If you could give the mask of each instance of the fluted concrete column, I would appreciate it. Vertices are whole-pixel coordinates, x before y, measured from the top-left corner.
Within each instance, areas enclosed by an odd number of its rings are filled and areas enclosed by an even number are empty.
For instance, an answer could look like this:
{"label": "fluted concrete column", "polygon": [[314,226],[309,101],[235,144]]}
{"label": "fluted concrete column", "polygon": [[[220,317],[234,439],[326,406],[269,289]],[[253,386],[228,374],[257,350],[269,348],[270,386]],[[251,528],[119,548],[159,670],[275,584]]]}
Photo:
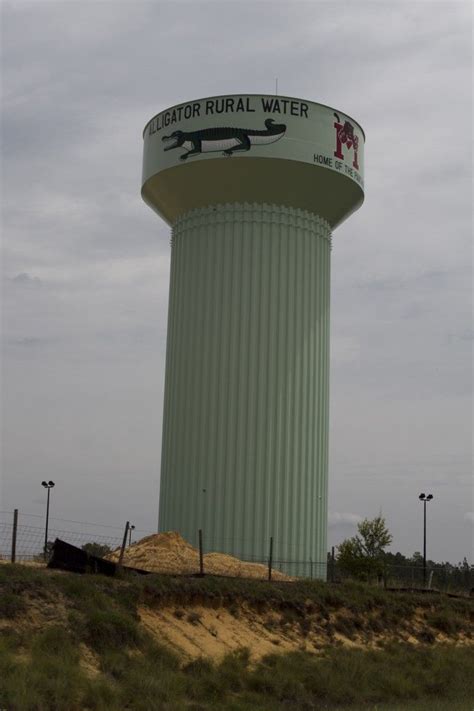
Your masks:
{"label": "fluted concrete column", "polygon": [[322,562],[313,572],[325,577],[327,508],[330,259],[331,229],[326,220],[302,209],[266,204],[233,203],[191,210],[179,217],[173,226],[159,521],[160,531],[176,530],[195,544],[199,527],[204,530],[207,547],[247,557],[267,555],[270,536],[274,537],[274,557],[278,560]]}

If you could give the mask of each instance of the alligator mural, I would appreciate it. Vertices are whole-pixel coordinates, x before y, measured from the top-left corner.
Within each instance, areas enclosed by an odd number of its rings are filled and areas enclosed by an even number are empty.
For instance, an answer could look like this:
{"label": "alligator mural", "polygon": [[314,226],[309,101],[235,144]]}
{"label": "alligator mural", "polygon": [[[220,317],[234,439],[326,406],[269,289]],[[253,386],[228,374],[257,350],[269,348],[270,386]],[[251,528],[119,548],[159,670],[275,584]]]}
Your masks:
{"label": "alligator mural", "polygon": [[230,156],[239,151],[249,151],[253,145],[264,145],[276,142],[282,138],[286,131],[286,124],[276,124],[273,119],[266,119],[265,124],[265,130],[259,130],[230,127],[220,127],[204,129],[191,132],[175,131],[169,136],[164,136],[162,140],[166,151],[176,148],[184,148],[188,151],[180,156],[180,160],[185,160],[189,157],[203,153],[223,151],[223,155]]}

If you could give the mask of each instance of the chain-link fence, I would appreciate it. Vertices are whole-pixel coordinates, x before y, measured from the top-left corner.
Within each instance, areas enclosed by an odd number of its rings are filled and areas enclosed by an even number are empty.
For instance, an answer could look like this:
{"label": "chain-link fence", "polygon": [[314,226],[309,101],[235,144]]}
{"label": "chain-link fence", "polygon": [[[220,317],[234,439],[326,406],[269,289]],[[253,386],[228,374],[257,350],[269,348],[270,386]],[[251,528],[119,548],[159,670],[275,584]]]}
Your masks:
{"label": "chain-link fence", "polygon": [[[13,551],[16,562],[39,561],[44,561],[45,549],[45,542],[47,553],[56,537],[80,548],[87,543],[95,543],[107,549],[113,550],[122,544],[123,528],[91,523],[71,521],[52,518],[48,530],[47,541],[45,541],[45,526],[42,522],[43,517],[32,514],[20,514],[15,525],[15,513],[0,511],[0,560],[11,561]],[[148,535],[154,532],[134,530],[135,539],[141,535]]]}
{"label": "chain-link fence", "polygon": [[[13,552],[16,562],[44,562],[48,556],[52,543],[57,538],[79,548],[89,544],[89,552],[99,556],[119,548],[125,543],[126,549],[134,541],[156,532],[128,528],[124,538],[124,528],[92,523],[52,519],[48,531],[47,544],[45,552],[45,527],[40,517],[32,514],[21,514],[16,526],[13,512],[0,512],[0,561],[11,561]],[[425,572],[422,565],[400,565],[386,564],[378,576],[373,576],[367,582],[383,587],[404,588],[428,588],[455,592],[472,590],[474,586],[474,567],[466,564],[455,566],[448,564],[428,565]],[[290,578],[321,579],[336,584],[353,578],[349,572],[340,566],[334,555],[329,554],[326,561],[279,560],[272,557],[272,541],[269,541],[269,555],[249,556],[239,552],[242,541],[236,541],[231,554],[243,562],[260,564],[258,570],[252,570],[251,577],[268,578],[270,571],[277,571]],[[204,545],[200,553],[219,552],[219,545],[206,540],[204,533]],[[206,572],[197,561],[195,573]],[[244,567],[240,577],[247,577]],[[276,580],[283,576],[273,575]]]}
{"label": "chain-link fence", "polygon": [[[40,560],[44,558],[45,540],[45,532],[42,528],[29,525],[19,525],[17,529],[15,558],[16,562]],[[47,550],[49,550],[53,541],[58,538],[79,547],[91,541],[108,547],[113,550],[121,544],[120,538],[109,536],[94,535],[93,539],[85,533],[81,532],[51,528],[48,537]],[[11,555],[13,536],[13,525],[0,522],[0,559],[11,560]]]}
{"label": "chain-link fence", "polygon": [[434,565],[430,562],[426,568],[426,574],[422,565],[413,565],[409,566],[397,565],[387,565],[384,575],[387,585],[395,587],[421,588],[426,587],[443,591],[452,592],[463,591],[470,592],[474,587],[474,567],[463,564],[456,566],[445,564]]}

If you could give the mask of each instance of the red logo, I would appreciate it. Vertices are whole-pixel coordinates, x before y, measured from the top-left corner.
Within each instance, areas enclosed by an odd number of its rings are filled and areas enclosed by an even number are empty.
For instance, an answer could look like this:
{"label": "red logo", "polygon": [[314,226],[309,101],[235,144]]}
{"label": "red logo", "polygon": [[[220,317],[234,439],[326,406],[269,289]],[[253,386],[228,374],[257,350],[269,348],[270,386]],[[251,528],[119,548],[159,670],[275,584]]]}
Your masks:
{"label": "red logo", "polygon": [[352,166],[357,170],[359,169],[358,158],[358,149],[359,139],[354,133],[354,126],[347,120],[342,124],[338,115],[334,113],[336,120],[334,127],[336,130],[336,149],[334,153],[334,156],[342,160],[344,159],[344,155],[342,151],[342,146],[346,145],[347,149],[353,148],[354,157]]}

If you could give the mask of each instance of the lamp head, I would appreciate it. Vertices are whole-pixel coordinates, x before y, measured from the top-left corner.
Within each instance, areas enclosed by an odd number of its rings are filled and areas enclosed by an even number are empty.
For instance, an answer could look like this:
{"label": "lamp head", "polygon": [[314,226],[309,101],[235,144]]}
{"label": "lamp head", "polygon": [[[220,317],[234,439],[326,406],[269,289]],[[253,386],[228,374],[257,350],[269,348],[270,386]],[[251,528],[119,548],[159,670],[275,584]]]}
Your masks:
{"label": "lamp head", "polygon": [[425,495],[426,494],[422,493],[419,495],[419,499],[421,500],[425,500]]}
{"label": "lamp head", "polygon": [[427,497],[427,499],[428,501],[433,499],[433,495],[431,494],[430,493]]}
{"label": "lamp head", "polygon": [[48,485],[46,481],[42,481],[42,485],[43,487],[47,487]]}

